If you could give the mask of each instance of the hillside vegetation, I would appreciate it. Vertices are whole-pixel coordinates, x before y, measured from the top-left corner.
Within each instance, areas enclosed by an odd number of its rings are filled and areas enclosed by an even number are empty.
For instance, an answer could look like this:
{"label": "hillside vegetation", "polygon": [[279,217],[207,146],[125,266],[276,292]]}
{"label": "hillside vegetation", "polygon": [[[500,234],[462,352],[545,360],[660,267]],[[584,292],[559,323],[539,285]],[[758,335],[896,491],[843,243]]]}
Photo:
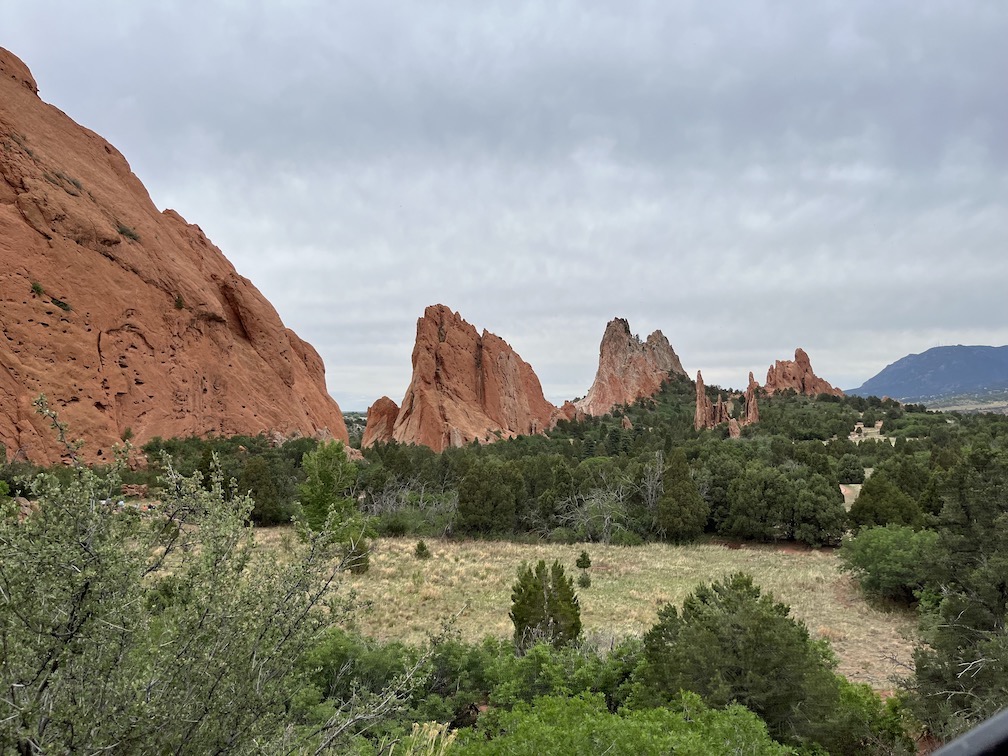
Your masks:
{"label": "hillside vegetation", "polygon": [[[4,503],[0,533],[5,689],[20,691],[0,730],[4,748],[62,751],[105,748],[129,731],[133,750],[172,750],[186,743],[223,751],[269,748],[376,752],[433,739],[450,750],[479,752],[487,743],[523,753],[563,736],[591,751],[633,742],[634,752],[659,752],[667,745],[645,721],[698,743],[731,730],[744,751],[818,747],[832,753],[903,753],[914,734],[948,738],[1004,706],[1008,553],[1008,417],[930,413],[920,406],[860,397],[760,396],[761,422],[731,441],[722,430],[694,432],[692,383],[673,379],[656,398],[583,423],[563,423],[549,435],[434,452],[391,444],[365,450],[363,462],[350,463],[339,445],[296,439],[276,447],[262,437],[156,440],[146,447],[148,471],[2,468],[5,487],[36,502],[33,514]],[[185,650],[212,616],[220,687],[200,677],[207,661]],[[146,513],[116,502],[116,474],[160,500]],[[882,438],[855,443],[847,438],[857,421],[870,428],[880,421]],[[884,704],[870,686],[892,688],[892,670],[904,669],[898,695]],[[550,629],[574,615],[584,632],[572,642]],[[244,517],[264,524],[298,520],[298,527],[252,531]],[[135,695],[146,689],[160,702],[157,717]],[[840,485],[862,487],[847,511]],[[300,597],[296,616],[283,612],[283,595]],[[900,636],[920,618],[912,651]],[[187,728],[165,726],[170,717],[201,723]],[[554,728],[573,717],[580,723],[561,736]],[[531,739],[521,748],[511,739],[520,731]],[[540,595],[539,606],[514,603]],[[106,701],[83,710],[76,701]],[[40,627],[52,641],[38,647]]]}

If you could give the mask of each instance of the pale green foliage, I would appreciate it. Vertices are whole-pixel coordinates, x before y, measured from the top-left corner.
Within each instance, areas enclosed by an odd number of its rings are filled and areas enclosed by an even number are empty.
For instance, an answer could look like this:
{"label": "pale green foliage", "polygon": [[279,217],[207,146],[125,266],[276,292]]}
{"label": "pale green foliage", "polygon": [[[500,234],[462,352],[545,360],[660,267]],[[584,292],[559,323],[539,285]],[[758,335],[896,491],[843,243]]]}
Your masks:
{"label": "pale green foliage", "polygon": [[721,711],[709,710],[695,693],[681,693],[669,708],[610,713],[601,694],[584,693],[575,697],[550,696],[538,698],[531,704],[520,703],[511,710],[495,709],[482,716],[476,730],[463,732],[453,753],[466,754],[498,754],[538,756],[542,754],[602,754],[636,756],[673,753],[694,756],[728,753],[742,753],[755,755],[795,753],[791,749],[774,742],[768,734],[765,724],[755,715],[741,706],[733,705]]}
{"label": "pale green foliage", "polygon": [[299,491],[302,518],[299,525],[303,533],[326,531],[330,537],[343,545],[343,554],[351,571],[366,572],[369,564],[368,537],[374,535],[365,516],[359,511],[352,496],[357,477],[357,470],[347,456],[342,442],[332,441],[320,444],[313,450],[304,455],[302,465],[306,478]]}
{"label": "pale green foliage", "polygon": [[49,753],[112,751],[119,753],[212,752],[270,750],[299,743],[286,719],[296,675],[294,663],[324,625],[344,618],[347,607],[327,598],[344,549],[330,530],[309,534],[282,565],[259,554],[248,518],[253,501],[243,496],[225,497],[219,473],[208,490],[197,479],[178,476],[167,459],[161,506],[149,515],[115,505],[110,495],[119,485],[114,473],[106,479],[79,467],[68,485],[42,474],[30,484],[37,510],[21,522],[11,500],[0,504],[0,752]]}
{"label": "pale green foliage", "polygon": [[335,508],[343,515],[351,516],[357,511],[350,494],[356,480],[356,469],[347,457],[342,442],[333,441],[319,444],[315,449],[305,454],[302,460],[302,468],[306,477],[305,482],[298,488],[304,522],[316,531],[322,529],[330,510]]}

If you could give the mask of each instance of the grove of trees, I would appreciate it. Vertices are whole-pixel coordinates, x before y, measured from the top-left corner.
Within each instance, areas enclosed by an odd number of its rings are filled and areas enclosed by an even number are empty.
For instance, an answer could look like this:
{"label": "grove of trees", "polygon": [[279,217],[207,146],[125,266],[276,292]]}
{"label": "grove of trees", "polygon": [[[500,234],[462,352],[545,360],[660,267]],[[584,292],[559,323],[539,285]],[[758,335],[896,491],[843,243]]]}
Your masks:
{"label": "grove of trees", "polygon": [[[0,474],[0,752],[386,752],[441,747],[451,752],[538,753],[564,742],[579,752],[705,752],[721,742],[751,752],[911,753],[908,731],[949,739],[1008,704],[1008,417],[942,414],[878,399],[781,396],[761,402],[761,422],[733,441],[721,430],[693,431],[691,385],[671,380],[654,400],[619,409],[611,416],[561,424],[548,435],[444,450],[389,444],[364,450],[362,462],[350,462],[339,444],[297,438],[277,445],[261,437],[155,440],[146,446],[147,469],[63,467],[45,470],[4,462]],[[840,545],[840,559],[871,600],[919,615],[920,627],[913,668],[889,702],[837,675],[831,650],[745,574],[698,586],[681,606],[664,606],[650,632],[601,651],[583,640],[571,565],[541,563],[523,569],[512,589],[513,638],[462,644],[448,627],[422,648],[372,641],[352,632],[358,606],[334,589],[339,571],[366,568],[368,541],[381,534],[635,544],[651,540],[789,541],[818,548]],[[258,547],[255,526],[296,522],[281,558]],[[162,505],[151,513],[120,502],[122,481],[155,489]],[[845,435],[863,413],[882,421],[890,441],[850,442]],[[849,513],[840,494],[840,483],[863,486]],[[587,591],[590,561],[577,565]],[[33,502],[27,515],[15,495]]]}

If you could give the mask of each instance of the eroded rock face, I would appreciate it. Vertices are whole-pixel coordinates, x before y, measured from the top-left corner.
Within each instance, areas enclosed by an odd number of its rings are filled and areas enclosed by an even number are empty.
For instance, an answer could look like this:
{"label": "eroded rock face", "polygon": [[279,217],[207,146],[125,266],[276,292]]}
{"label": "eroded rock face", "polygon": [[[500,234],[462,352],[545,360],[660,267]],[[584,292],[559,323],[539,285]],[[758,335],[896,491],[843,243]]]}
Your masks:
{"label": "eroded rock face", "polygon": [[748,385],[746,390],[744,399],[745,405],[744,425],[751,425],[759,422],[759,412],[757,398],[758,383],[755,381],[753,373],[750,370]]}
{"label": "eroded rock face", "polygon": [[368,408],[366,424],[361,443],[362,448],[368,448],[377,443],[387,443],[393,439],[393,430],[399,411],[399,407],[390,397],[384,396],[377,400]]}
{"label": "eroded rock face", "polygon": [[530,366],[503,340],[485,330],[481,334],[457,313],[443,305],[432,305],[417,322],[417,335],[412,357],[413,374],[393,429],[393,438],[400,443],[423,444],[439,452],[449,446],[459,446],[475,440],[485,444],[508,436],[540,434],[553,427],[561,412],[544,398],[539,380]]}
{"label": "eroded rock face", "polygon": [[812,369],[809,358],[803,349],[799,348],[795,351],[795,360],[778,360],[768,370],[767,377],[764,389],[768,395],[789,389],[793,390],[799,394],[810,396],[816,396],[820,394],[828,394],[836,396],[844,396],[843,392],[839,389],[832,386],[826,381],[816,376]]}
{"label": "eroded rock face", "polygon": [[658,330],[652,333],[645,342],[631,333],[627,320],[618,317],[608,323],[600,345],[599,365],[594,382],[585,397],[574,404],[587,415],[598,416],[608,414],[614,406],[631,404],[640,398],[654,396],[671,373],[687,376],[678,357],[664,335]]}
{"label": "eroded rock face", "polygon": [[[713,404],[707,396],[701,372],[698,370],[696,381],[695,430],[712,429],[723,423],[728,423],[729,437],[736,439],[740,437],[742,428],[759,421],[759,417],[756,396],[758,386],[750,371],[749,384],[744,396],[736,393],[726,400],[723,395],[719,395],[717,402]],[[735,400],[740,398],[744,403],[744,414],[740,419],[733,416]]]}
{"label": "eroded rock face", "polygon": [[109,461],[112,444],[130,433],[136,445],[155,437],[269,432],[348,438],[340,409],[326,392],[323,363],[316,351],[284,326],[274,308],[248,280],[242,277],[200,230],[171,209],[160,213],[122,155],[111,145],[38,98],[34,79],[19,58],[0,48],[0,326],[0,438],[9,457],[51,464],[61,456],[52,433],[30,405],[33,398],[43,392],[74,435],[86,441],[82,456],[89,461]]}
{"label": "eroded rock face", "polygon": [[700,370],[698,370],[695,383],[696,389],[696,396],[695,417],[694,424],[695,430],[708,429],[712,428],[716,425],[713,405],[706,394],[704,381]]}

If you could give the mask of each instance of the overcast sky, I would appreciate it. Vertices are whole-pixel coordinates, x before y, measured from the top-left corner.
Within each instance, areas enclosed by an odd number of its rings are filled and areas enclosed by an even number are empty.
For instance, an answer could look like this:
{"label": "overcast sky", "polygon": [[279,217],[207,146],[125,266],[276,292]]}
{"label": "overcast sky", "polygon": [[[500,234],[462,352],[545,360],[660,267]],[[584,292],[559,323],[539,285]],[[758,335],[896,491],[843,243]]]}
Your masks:
{"label": "overcast sky", "polygon": [[501,335],[536,371],[550,401],[584,395],[593,380],[604,325],[619,315],[642,337],[661,328],[691,375],[701,368],[707,382],[742,388],[751,369],[762,383],[769,364],[805,347],[818,374],[844,389],[858,385],[898,358],[942,344],[1008,344],[1008,4],[999,0],[757,2],[474,2],[201,0],[192,2],[3,0],[0,43],[23,59],[38,80],[41,97],[120,148],[160,209],[172,207],[205,232],[325,360],[329,390],[344,410],[364,409],[383,393],[400,402],[409,382],[416,320],[430,304],[445,303],[477,327]]}

